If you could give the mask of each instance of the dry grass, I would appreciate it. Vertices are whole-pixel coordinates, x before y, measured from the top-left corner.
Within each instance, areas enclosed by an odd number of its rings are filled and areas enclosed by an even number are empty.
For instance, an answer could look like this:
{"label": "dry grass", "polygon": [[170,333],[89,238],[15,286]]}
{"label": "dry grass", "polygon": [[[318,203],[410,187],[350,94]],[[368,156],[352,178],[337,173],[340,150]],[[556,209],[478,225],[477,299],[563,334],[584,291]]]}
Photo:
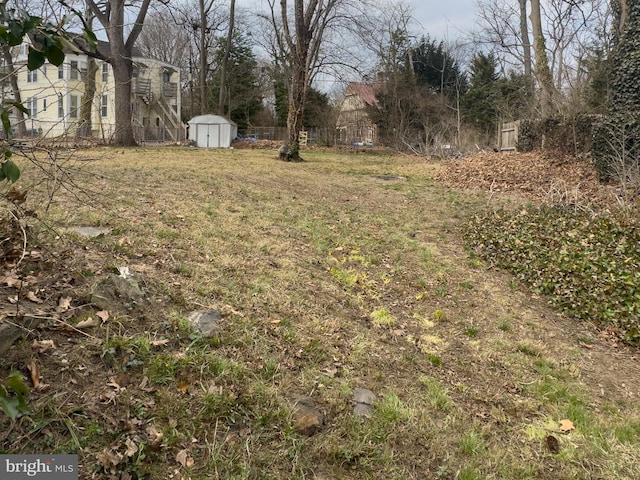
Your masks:
{"label": "dry grass", "polygon": [[[83,468],[80,478],[313,478],[476,479],[639,478],[640,434],[638,368],[634,352],[612,349],[584,325],[563,317],[513,283],[508,275],[488,270],[465,253],[456,229],[472,212],[486,205],[487,196],[459,192],[433,180],[439,166],[417,158],[308,151],[305,164],[281,164],[273,151],[208,151],[176,148],[81,152],[95,176],[83,176],[84,187],[98,193],[99,208],[75,203],[70,196],[58,195],[47,219],[58,226],[97,225],[111,228],[111,234],[90,241],[65,233],[58,239],[43,231],[55,251],[69,249],[65,267],[72,278],[75,305],[82,303],[90,284],[114,266],[127,265],[140,275],[153,301],[143,313],[118,315],[90,332],[100,343],[51,327],[35,333],[38,339],[55,338],[57,354],[30,349],[31,339],[13,349],[3,361],[2,375],[37,360],[48,389],[30,395],[31,416],[12,425],[3,417],[0,450],[15,453],[78,452]],[[292,424],[290,401],[297,395],[311,395],[325,415],[326,426],[312,438],[299,435]],[[189,330],[184,316],[203,305],[224,312],[224,331],[214,340],[202,339]],[[351,399],[355,387],[369,388],[379,396],[372,419],[353,417]],[[551,434],[559,439],[560,453],[551,453],[544,441]],[[108,385],[117,374],[128,378],[125,389]],[[570,419],[577,429],[560,433],[559,420]],[[156,347],[153,340],[169,340]]]}

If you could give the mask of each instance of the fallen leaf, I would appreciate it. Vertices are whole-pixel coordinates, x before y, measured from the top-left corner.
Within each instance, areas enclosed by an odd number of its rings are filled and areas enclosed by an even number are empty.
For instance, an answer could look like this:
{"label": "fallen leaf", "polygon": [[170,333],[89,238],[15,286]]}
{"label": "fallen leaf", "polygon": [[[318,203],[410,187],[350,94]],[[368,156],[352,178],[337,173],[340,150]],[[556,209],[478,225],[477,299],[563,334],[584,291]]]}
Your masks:
{"label": "fallen leaf", "polygon": [[190,468],[195,464],[194,459],[188,455],[188,451],[187,449],[183,449],[177,453],[175,458],[177,462],[181,464],[183,467]]}
{"label": "fallen leaf", "polygon": [[102,467],[107,471],[119,464],[123,457],[123,455],[118,452],[114,452],[111,448],[106,448],[101,452],[96,455],[96,456]]}
{"label": "fallen leaf", "polygon": [[136,454],[138,450],[138,446],[128,437],[125,442],[127,449],[125,453],[126,457],[131,457]]}
{"label": "fallen leaf", "polygon": [[548,448],[551,453],[555,454],[559,453],[560,449],[559,443],[556,437],[550,435],[546,437],[546,444]]}
{"label": "fallen leaf", "polygon": [[190,385],[190,382],[187,380],[181,380],[178,386],[178,390],[182,393],[187,393]]}
{"label": "fallen leaf", "polygon": [[164,346],[168,344],[170,340],[166,339],[161,339],[163,340],[157,340],[151,341],[151,345],[154,346]]}
{"label": "fallen leaf", "polygon": [[321,371],[325,374],[325,375],[331,378],[334,378],[336,375],[338,371],[338,369],[336,368],[326,368]]}
{"label": "fallen leaf", "polygon": [[100,325],[100,321],[96,318],[92,317],[87,318],[87,319],[82,321],[75,325],[76,328],[80,329],[94,327]]}
{"label": "fallen leaf", "polygon": [[151,386],[148,386],[149,381],[148,377],[144,376],[138,388],[143,391],[148,393],[155,392],[155,388]]}
{"label": "fallen leaf", "polygon": [[49,350],[50,349],[56,349],[54,341],[49,339],[50,340],[40,340],[42,341],[34,340],[32,344],[33,345],[31,345],[33,349],[37,349],[38,354],[39,353],[43,353]]}
{"label": "fallen leaf", "polygon": [[7,298],[8,302],[11,304],[17,304],[18,302],[18,297],[17,295],[15,296],[11,296]]}
{"label": "fallen leaf", "polygon": [[175,460],[179,463],[184,466],[186,465],[186,460],[188,455],[188,451],[185,449],[179,451],[176,455]]}
{"label": "fallen leaf", "polygon": [[31,251],[29,254],[32,259],[41,259],[42,257],[41,252],[37,251],[33,250],[35,251]]}
{"label": "fallen leaf", "polygon": [[104,310],[103,310],[96,312],[96,315],[103,321],[101,322],[105,322],[109,319],[109,315],[108,311]]}
{"label": "fallen leaf", "polygon": [[111,391],[102,392],[99,396],[99,401],[103,403],[115,403],[116,398],[118,393],[114,390],[109,390]]}
{"label": "fallen leaf", "polygon": [[57,310],[60,312],[63,312],[67,310],[71,307],[72,297],[68,296],[69,297],[62,296],[64,297],[60,297],[58,304]]}
{"label": "fallen leaf", "polygon": [[27,294],[27,299],[35,303],[39,304],[43,303],[43,300],[42,300],[36,296],[36,295],[33,291],[29,291]]}
{"label": "fallen leaf", "polygon": [[575,426],[574,425],[570,420],[566,419],[560,421],[560,429],[561,431],[566,433],[570,431],[575,430]]}
{"label": "fallen leaf", "polygon": [[38,388],[40,384],[40,376],[38,367],[35,361],[32,361],[27,367],[29,371],[30,375],[34,388]]}
{"label": "fallen leaf", "polygon": [[162,432],[158,432],[156,428],[153,426],[149,428],[148,432],[151,442],[146,447],[153,451],[159,451],[162,446],[163,435]]}
{"label": "fallen leaf", "polygon": [[110,382],[116,385],[120,388],[124,388],[130,384],[130,380],[129,375],[125,372],[120,372],[120,373],[114,376],[110,377]]}
{"label": "fallen leaf", "polygon": [[5,197],[17,205],[23,204],[26,200],[27,192],[25,191],[15,190],[17,189],[13,188],[3,194]]}
{"label": "fallen leaf", "polygon": [[6,286],[11,287],[22,288],[23,284],[23,281],[15,278],[13,277],[3,277],[2,279],[2,283],[6,284]]}

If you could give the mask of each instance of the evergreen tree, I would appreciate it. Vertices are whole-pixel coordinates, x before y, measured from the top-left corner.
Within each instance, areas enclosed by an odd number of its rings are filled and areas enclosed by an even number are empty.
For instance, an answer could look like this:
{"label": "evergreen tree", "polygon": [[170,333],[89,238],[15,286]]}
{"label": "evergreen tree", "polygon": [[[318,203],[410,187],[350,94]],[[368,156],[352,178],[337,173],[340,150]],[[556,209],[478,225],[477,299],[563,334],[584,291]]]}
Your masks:
{"label": "evergreen tree", "polygon": [[462,98],[461,102],[465,121],[487,137],[495,132],[500,115],[500,105],[502,101],[502,94],[500,78],[496,71],[498,66],[497,58],[492,54],[476,53],[472,59],[470,69],[470,84],[469,88]]}
{"label": "evergreen tree", "polygon": [[[327,127],[331,109],[328,95],[312,87],[309,87],[305,100],[303,120],[303,127],[306,129]],[[278,126],[286,128],[289,106],[288,102],[289,98],[288,91],[286,82],[276,79],[274,83],[275,103],[276,117]]]}
{"label": "evergreen tree", "polygon": [[[224,103],[224,113],[238,125],[239,130],[246,130],[252,123],[253,118],[260,112],[263,107],[261,91],[259,85],[257,71],[257,62],[255,56],[246,36],[236,32],[232,37],[231,49],[229,55],[228,64],[226,97]],[[225,38],[218,39],[219,47],[216,53],[216,65],[220,62],[224,53]],[[213,92],[219,91],[220,79],[220,71],[216,71],[211,87]],[[216,95],[210,95],[212,99]]]}
{"label": "evergreen tree", "polygon": [[606,55],[603,49],[594,47],[591,51],[589,56],[585,59],[583,68],[586,72],[587,76],[587,83],[586,87],[582,93],[582,99],[589,112],[601,114],[606,112],[610,95],[610,60]]}
{"label": "evergreen tree", "polygon": [[462,94],[466,91],[467,85],[467,80],[458,63],[454,57],[445,47],[444,42],[432,39],[427,36],[422,38],[418,44],[410,52],[413,73],[418,86],[426,86],[430,88],[432,92],[445,95],[450,98],[454,98],[457,94]]}
{"label": "evergreen tree", "polygon": [[400,149],[408,148],[414,151],[421,150],[447,143],[457,144],[460,122],[458,103],[460,97],[467,89],[467,78],[452,53],[445,48],[444,42],[437,42],[425,36],[415,45],[407,44],[404,37],[400,34],[393,38],[398,38],[397,49],[396,61],[389,64],[384,72],[384,78],[377,94],[378,105],[368,107],[369,116],[377,124],[380,139],[384,144]]}

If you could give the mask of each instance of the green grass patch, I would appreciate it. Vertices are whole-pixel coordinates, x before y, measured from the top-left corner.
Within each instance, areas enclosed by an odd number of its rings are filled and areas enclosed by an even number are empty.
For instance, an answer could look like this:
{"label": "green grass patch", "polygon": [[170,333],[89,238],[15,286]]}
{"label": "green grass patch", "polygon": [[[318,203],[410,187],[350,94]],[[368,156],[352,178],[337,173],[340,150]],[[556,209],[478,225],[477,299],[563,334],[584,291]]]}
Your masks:
{"label": "green grass patch", "polygon": [[447,391],[440,382],[430,377],[422,375],[419,380],[426,390],[426,399],[430,405],[439,410],[448,411],[454,406],[448,395]]}
{"label": "green grass patch", "polygon": [[386,326],[390,327],[394,325],[398,321],[386,308],[382,307],[371,312],[370,316],[372,320],[375,325]]}

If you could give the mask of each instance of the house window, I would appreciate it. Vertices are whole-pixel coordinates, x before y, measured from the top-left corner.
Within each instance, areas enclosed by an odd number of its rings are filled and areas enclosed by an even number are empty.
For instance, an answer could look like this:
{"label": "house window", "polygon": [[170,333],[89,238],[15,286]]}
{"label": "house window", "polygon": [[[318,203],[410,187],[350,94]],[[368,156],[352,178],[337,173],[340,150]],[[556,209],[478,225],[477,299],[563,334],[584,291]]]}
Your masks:
{"label": "house window", "polygon": [[69,112],[70,118],[78,118],[78,109],[79,97],[75,95],[70,95],[70,108]]}
{"label": "house window", "polygon": [[64,79],[64,66],[63,64],[58,67],[58,79]]}
{"label": "house window", "polygon": [[27,99],[26,106],[27,112],[29,117],[34,118],[38,117],[37,116],[37,97],[30,97]]}
{"label": "house window", "polygon": [[163,82],[166,83],[170,82],[170,78],[171,74],[167,71],[163,71],[162,76]]}
{"label": "house window", "polygon": [[108,82],[109,72],[109,64],[105,62],[105,63],[102,64],[102,82],[104,83]]}
{"label": "house window", "polygon": [[70,77],[68,77],[72,80],[79,80],[79,74],[78,61],[72,60],[70,63]]}
{"label": "house window", "polygon": [[107,117],[108,111],[108,95],[104,94],[101,98],[101,116],[103,117]]}
{"label": "house window", "polygon": [[58,118],[63,118],[64,116],[64,109],[63,96],[62,94],[58,94]]}
{"label": "house window", "polygon": [[38,70],[35,70],[31,71],[27,71],[27,81],[28,83],[32,83],[37,82],[38,76]]}

